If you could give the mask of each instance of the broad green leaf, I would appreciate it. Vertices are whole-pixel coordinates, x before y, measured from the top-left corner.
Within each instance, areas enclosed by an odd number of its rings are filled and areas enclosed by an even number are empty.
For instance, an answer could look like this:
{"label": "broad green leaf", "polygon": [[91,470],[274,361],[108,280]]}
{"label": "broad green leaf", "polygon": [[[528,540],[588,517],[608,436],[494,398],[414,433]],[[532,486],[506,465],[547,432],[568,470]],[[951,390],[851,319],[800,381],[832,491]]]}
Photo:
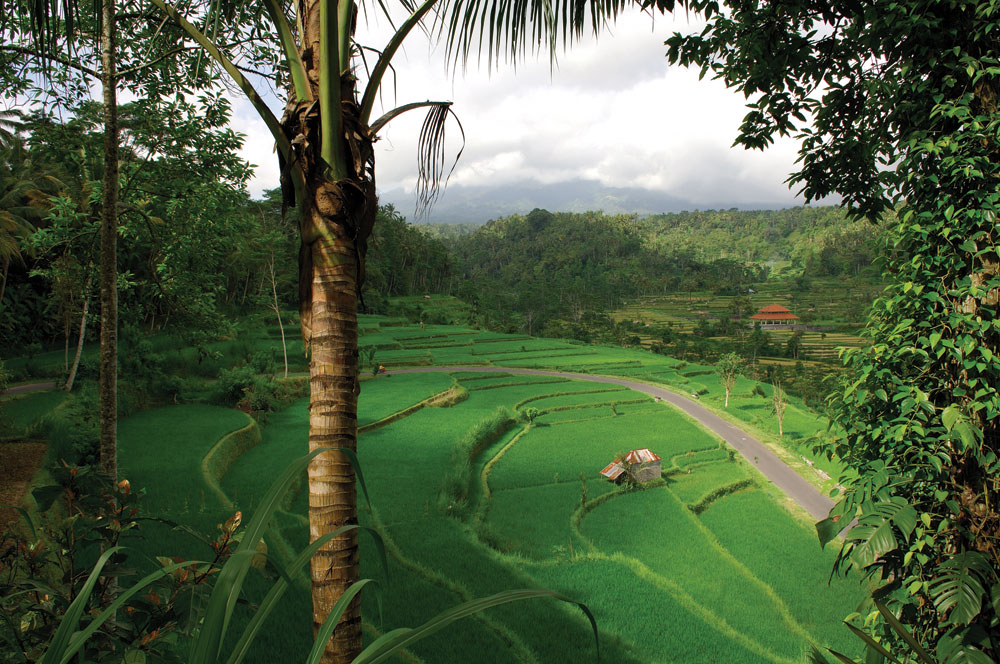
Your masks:
{"label": "broad green leaf", "polygon": [[821,548],[831,541],[836,538],[842,528],[840,525],[840,520],[835,520],[831,516],[816,523],[815,526],[820,544]]}
{"label": "broad green leaf", "polygon": [[980,613],[986,592],[983,582],[984,576],[991,575],[992,571],[979,552],[964,551],[956,555],[941,565],[942,575],[931,583],[931,595],[938,613],[947,614],[946,624],[959,625],[967,625]]}
{"label": "broad green leaf", "polygon": [[961,416],[960,411],[954,405],[950,405],[942,411],[941,418],[943,424],[948,431],[952,430],[955,424]]}

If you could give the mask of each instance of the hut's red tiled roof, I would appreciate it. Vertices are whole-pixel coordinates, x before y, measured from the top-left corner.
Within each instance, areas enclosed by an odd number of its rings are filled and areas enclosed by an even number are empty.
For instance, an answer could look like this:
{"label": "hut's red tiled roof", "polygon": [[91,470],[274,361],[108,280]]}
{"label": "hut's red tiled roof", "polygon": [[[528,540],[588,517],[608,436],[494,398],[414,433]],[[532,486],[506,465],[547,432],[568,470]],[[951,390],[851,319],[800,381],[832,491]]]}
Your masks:
{"label": "hut's red tiled roof", "polygon": [[799,318],[796,315],[792,314],[790,310],[778,304],[772,304],[762,308],[755,314],[750,317],[751,319],[762,320],[796,320]]}

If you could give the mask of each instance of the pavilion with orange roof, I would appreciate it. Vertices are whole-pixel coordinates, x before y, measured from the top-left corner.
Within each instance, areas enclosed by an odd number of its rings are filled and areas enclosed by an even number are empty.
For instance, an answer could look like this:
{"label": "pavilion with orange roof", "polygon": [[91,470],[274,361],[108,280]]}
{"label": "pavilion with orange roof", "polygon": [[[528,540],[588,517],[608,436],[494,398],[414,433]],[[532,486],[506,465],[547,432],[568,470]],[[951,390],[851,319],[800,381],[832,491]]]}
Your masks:
{"label": "pavilion with orange roof", "polygon": [[795,325],[799,318],[784,306],[776,304],[771,304],[762,308],[755,314],[749,317],[753,321],[758,321],[763,326],[784,326]]}

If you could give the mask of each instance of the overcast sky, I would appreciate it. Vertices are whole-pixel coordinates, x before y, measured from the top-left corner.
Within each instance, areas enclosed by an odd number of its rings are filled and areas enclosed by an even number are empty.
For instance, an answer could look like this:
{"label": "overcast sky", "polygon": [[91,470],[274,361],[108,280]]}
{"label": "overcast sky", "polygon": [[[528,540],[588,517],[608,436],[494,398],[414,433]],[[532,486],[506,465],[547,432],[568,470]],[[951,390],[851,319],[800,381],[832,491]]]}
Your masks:
{"label": "overcast sky", "polygon": [[[445,71],[443,49],[432,46],[423,35],[414,33],[394,62],[398,74],[395,99],[387,85],[386,107],[426,99],[453,101],[466,133],[466,147],[450,184],[478,185],[507,184],[527,179],[547,183],[583,178],[595,179],[608,186],[649,188],[693,202],[703,208],[717,207],[713,201],[735,202],[749,208],[759,201],[798,203],[783,181],[793,169],[796,143],[783,139],[764,152],[730,148],[745,110],[742,96],[707,78],[699,81],[697,71],[667,66],[663,41],[673,32],[701,29],[683,16],[655,18],[634,10],[619,18],[613,30],[596,40],[588,38],[561,55],[556,70],[551,72],[547,55],[527,58],[515,69],[506,64],[491,72],[471,61],[465,74]],[[389,123],[377,144],[376,177],[380,190],[400,188],[411,192],[416,178],[416,138],[424,112],[414,111]],[[258,168],[250,191],[255,196],[277,184],[277,165],[270,137],[247,103],[237,101],[233,127],[247,135],[244,157]],[[388,27],[382,24],[358,36],[363,43],[380,46],[388,39]],[[450,155],[461,146],[456,124],[450,125]]]}

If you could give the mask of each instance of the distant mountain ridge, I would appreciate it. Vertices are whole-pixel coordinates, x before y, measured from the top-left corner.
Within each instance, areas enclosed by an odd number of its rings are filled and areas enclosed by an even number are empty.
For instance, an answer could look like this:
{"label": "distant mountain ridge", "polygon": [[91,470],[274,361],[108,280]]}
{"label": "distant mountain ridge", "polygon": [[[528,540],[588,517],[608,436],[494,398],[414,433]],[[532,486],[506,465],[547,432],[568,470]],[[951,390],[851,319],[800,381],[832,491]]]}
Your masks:
{"label": "distant mountain ridge", "polygon": [[790,207],[799,204],[790,196],[783,200],[766,200],[747,202],[729,202],[722,199],[714,205],[698,204],[663,192],[635,187],[608,187],[594,180],[575,179],[551,184],[543,184],[529,181],[495,186],[449,185],[429,213],[418,219],[414,216],[415,197],[399,189],[383,190],[379,195],[381,204],[390,203],[413,223],[428,224],[480,223],[514,214],[525,214],[536,208],[567,212],[603,211],[607,214],[636,213],[642,215],[702,209],[728,209],[734,207],[741,209],[773,209]]}

